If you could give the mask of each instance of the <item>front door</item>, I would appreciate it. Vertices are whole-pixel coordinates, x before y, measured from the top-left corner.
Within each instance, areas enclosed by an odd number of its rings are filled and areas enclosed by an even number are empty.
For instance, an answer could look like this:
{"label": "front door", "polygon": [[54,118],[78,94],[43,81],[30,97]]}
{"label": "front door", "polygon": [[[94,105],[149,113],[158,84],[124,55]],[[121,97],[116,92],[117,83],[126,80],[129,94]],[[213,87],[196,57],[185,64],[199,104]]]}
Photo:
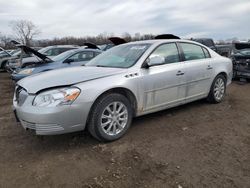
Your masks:
{"label": "front door", "polygon": [[185,89],[186,91],[184,68],[184,63],[180,62],[180,58],[176,43],[166,43],[168,44],[163,44],[156,48],[153,52],[149,57],[149,61],[153,58],[158,56],[164,58],[164,62],[159,65],[152,65],[146,69],[142,69],[142,85],[144,93],[144,101],[143,108],[145,112],[156,111],[167,107],[174,106],[180,103],[185,100]]}

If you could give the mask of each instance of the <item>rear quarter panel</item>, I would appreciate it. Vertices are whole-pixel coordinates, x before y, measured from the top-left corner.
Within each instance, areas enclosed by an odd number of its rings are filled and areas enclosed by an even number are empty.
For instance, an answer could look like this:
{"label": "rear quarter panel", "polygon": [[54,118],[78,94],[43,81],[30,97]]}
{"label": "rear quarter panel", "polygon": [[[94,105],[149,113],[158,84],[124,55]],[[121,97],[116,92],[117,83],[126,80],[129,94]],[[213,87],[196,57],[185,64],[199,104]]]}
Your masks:
{"label": "rear quarter panel", "polygon": [[231,59],[221,56],[218,54],[212,57],[212,67],[214,68],[214,72],[212,73],[214,73],[213,78],[215,78],[218,74],[222,73],[226,73],[227,77],[227,85],[229,85],[231,83],[233,74],[233,67]]}

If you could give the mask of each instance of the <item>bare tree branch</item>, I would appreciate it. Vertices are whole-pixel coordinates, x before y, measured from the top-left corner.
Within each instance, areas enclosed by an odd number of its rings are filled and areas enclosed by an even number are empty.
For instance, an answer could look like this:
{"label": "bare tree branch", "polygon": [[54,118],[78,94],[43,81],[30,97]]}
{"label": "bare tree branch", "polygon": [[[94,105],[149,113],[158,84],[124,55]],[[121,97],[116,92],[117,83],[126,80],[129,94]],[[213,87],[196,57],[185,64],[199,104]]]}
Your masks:
{"label": "bare tree branch", "polygon": [[29,46],[31,43],[34,37],[40,34],[41,33],[40,31],[34,23],[28,20],[19,20],[17,21],[12,21],[11,24],[10,24],[13,31],[18,40],[22,43]]}

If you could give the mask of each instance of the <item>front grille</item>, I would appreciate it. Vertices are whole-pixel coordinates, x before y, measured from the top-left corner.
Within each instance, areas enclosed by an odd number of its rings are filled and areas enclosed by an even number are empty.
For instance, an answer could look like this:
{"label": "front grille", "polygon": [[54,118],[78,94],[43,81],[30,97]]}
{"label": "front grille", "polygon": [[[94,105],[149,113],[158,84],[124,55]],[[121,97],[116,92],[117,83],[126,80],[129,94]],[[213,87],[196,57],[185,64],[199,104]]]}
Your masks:
{"label": "front grille", "polygon": [[15,91],[15,98],[18,105],[22,105],[25,101],[28,96],[28,94],[26,90],[20,86],[17,86],[16,90]]}

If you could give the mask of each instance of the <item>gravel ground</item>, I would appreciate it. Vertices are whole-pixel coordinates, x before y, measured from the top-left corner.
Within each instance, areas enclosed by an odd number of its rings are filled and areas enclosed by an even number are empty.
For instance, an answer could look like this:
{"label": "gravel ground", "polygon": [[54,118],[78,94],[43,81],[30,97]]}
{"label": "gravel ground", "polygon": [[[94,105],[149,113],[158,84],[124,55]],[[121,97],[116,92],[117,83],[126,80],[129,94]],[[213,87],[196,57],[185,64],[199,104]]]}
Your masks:
{"label": "gravel ground", "polygon": [[226,99],[220,104],[209,104],[203,100],[172,109],[159,112],[134,119],[132,126],[126,135],[120,140],[110,143],[101,143],[95,140],[86,132],[55,136],[36,136],[22,128],[15,120],[11,106],[14,86],[7,73],[0,73],[0,187],[115,187],[127,188],[136,187],[171,187],[182,188],[189,187],[228,188],[233,187],[250,188],[250,84],[241,85],[235,82],[228,89]]}

